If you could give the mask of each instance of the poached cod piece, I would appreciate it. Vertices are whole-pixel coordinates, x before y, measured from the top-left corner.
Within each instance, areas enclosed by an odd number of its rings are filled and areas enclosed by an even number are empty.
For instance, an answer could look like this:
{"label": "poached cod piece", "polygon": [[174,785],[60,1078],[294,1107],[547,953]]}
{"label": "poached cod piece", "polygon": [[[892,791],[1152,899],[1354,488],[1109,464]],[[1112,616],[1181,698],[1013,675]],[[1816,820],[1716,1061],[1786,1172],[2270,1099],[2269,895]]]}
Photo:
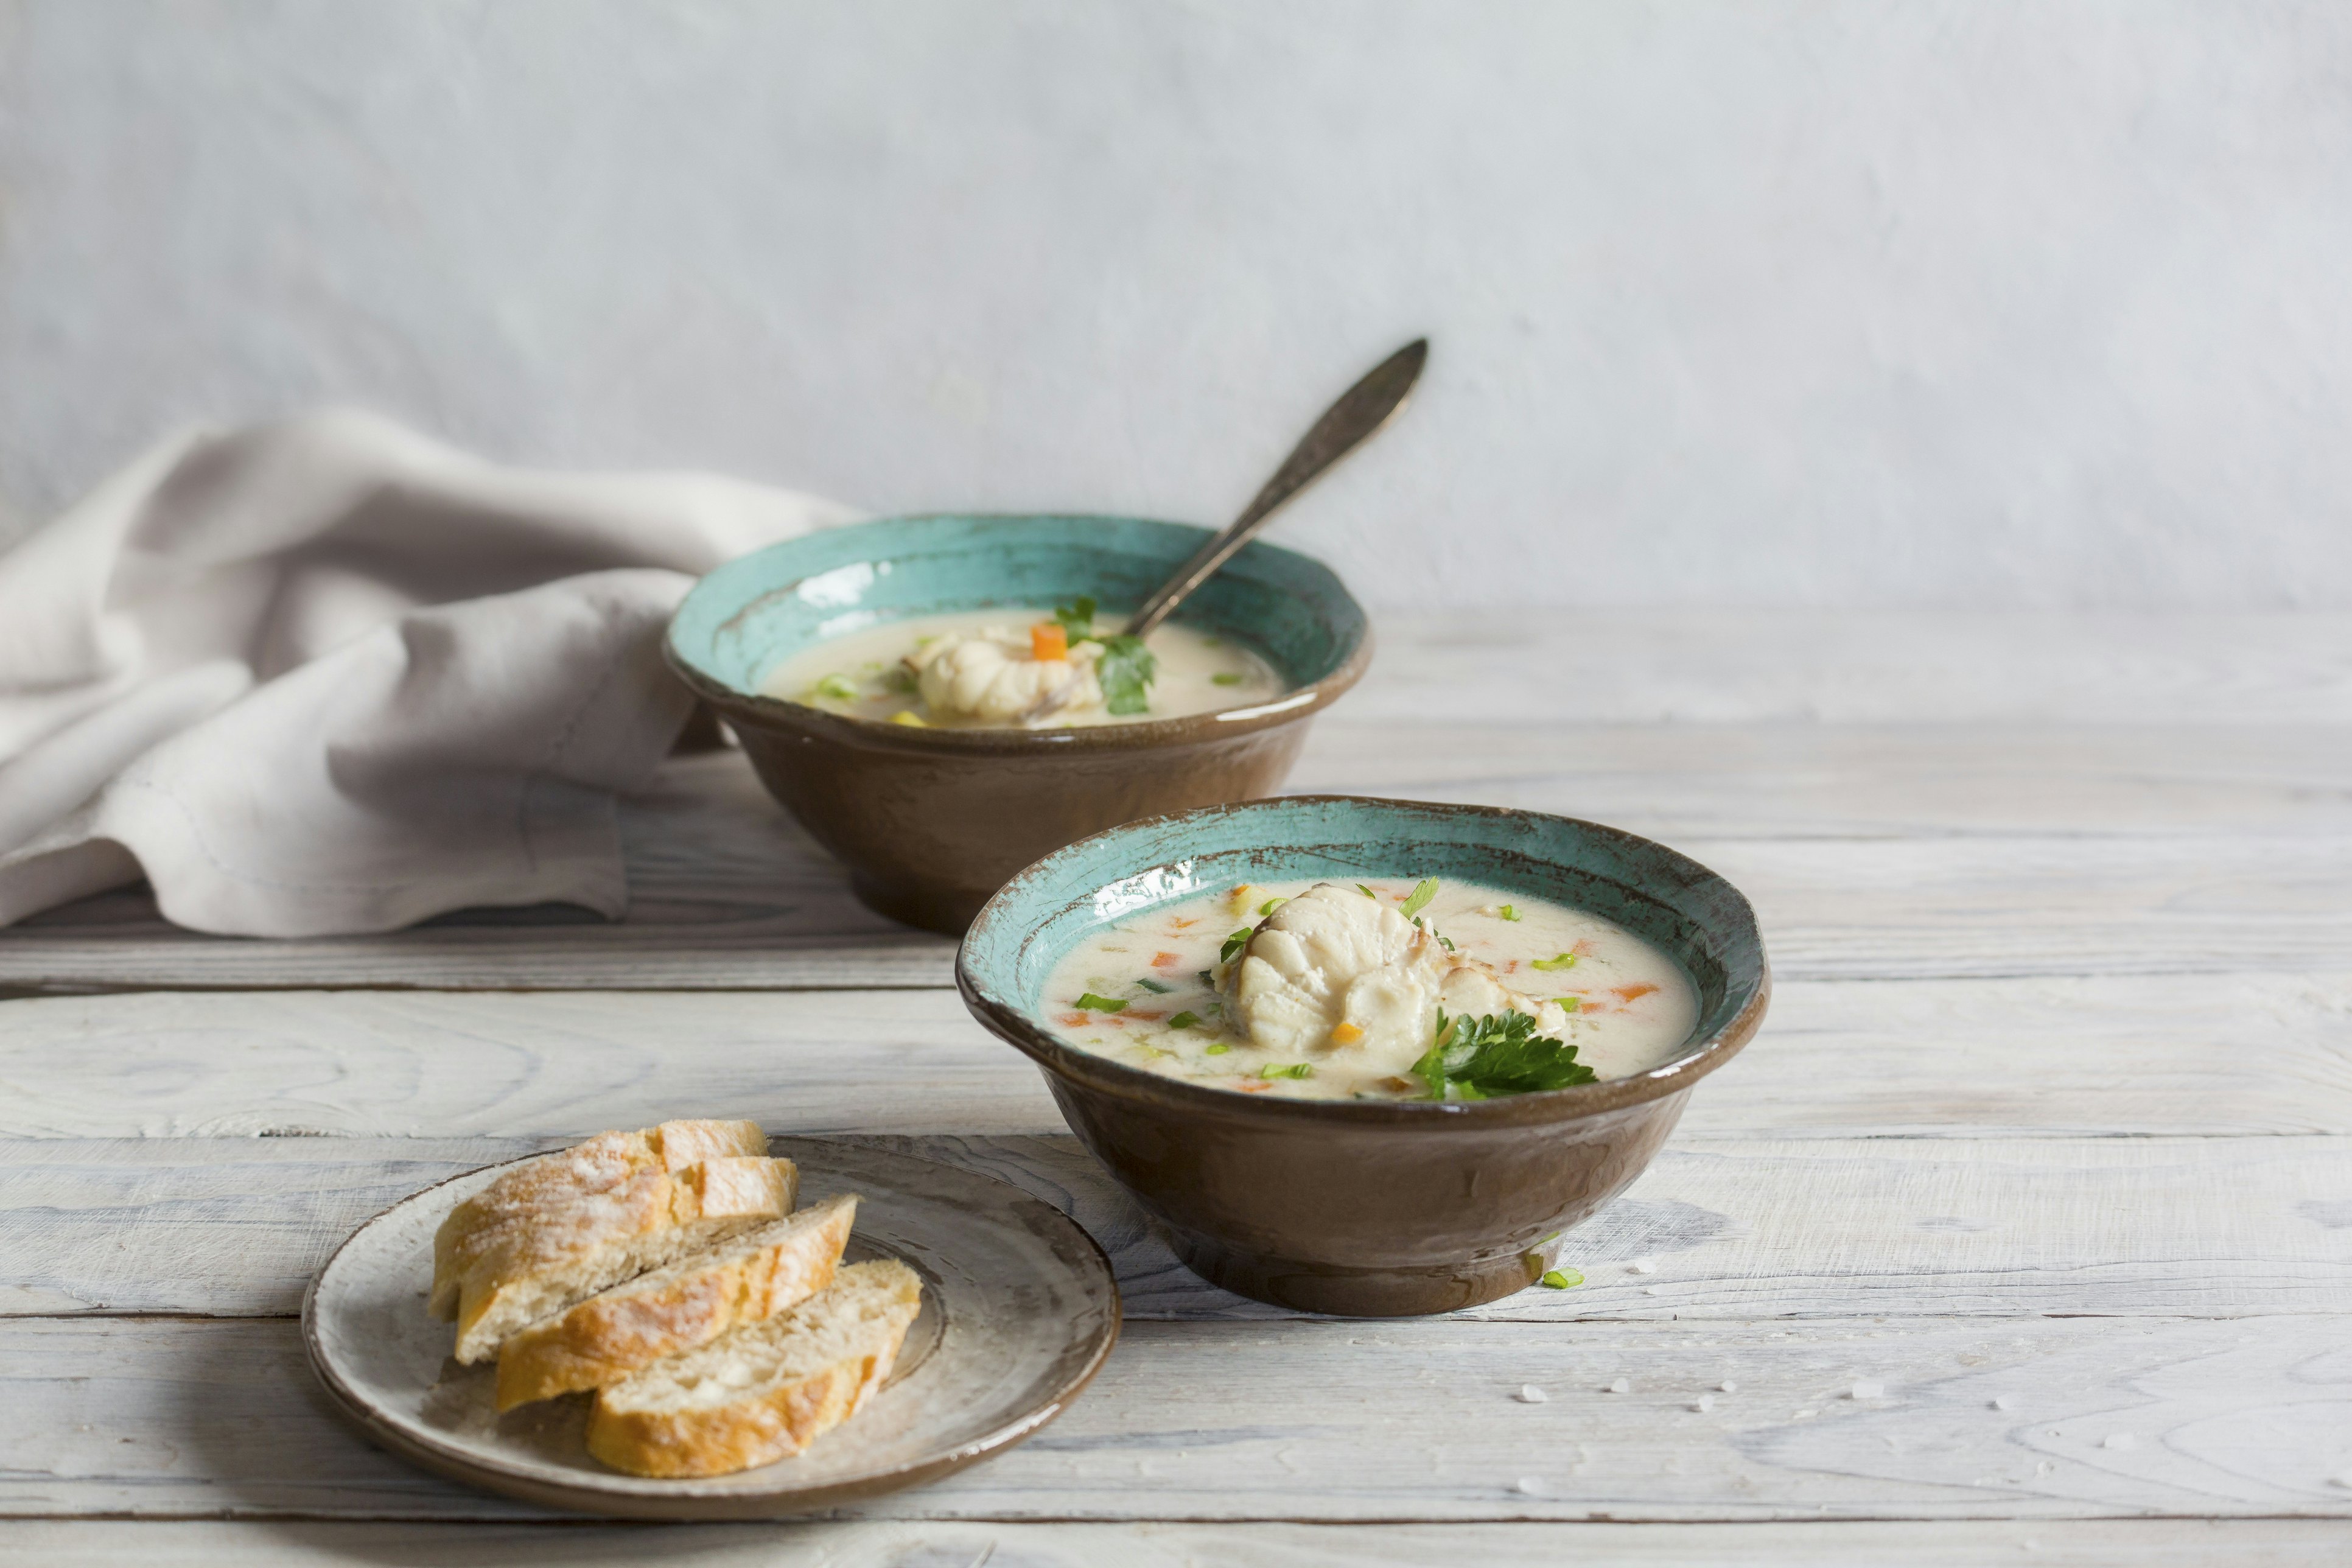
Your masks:
{"label": "poached cod piece", "polygon": [[1324,881],[1276,906],[1225,969],[1222,987],[1236,1019],[1253,1041],[1271,1051],[1304,1058],[1345,1051],[1367,1070],[1405,1075],[1430,1047],[1441,1013],[1475,1016],[1517,1013],[1532,1017],[1537,1033],[1556,1037],[1567,1027],[1568,1012],[1556,1002],[1529,996],[1502,983],[1488,963],[1448,948],[1433,927],[1354,887]]}

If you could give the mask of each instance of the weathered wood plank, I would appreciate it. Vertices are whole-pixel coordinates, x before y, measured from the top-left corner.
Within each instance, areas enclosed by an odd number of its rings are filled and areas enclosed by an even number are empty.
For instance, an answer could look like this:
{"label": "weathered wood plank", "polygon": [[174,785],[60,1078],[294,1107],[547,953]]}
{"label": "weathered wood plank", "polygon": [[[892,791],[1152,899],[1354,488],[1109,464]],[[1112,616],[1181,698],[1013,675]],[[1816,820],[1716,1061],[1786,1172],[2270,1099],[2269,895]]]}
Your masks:
{"label": "weathered wood plank", "polygon": [[[314,1132],[430,1137],[562,1135],[732,1107],[780,1132],[1011,1133],[1060,1131],[1062,1121],[1028,1060],[982,1033],[950,992],[817,993],[148,993],[16,1000],[0,1005],[0,1136],[110,1137]],[[1759,1040],[1694,1097],[1681,1136],[2352,1133],[2352,974],[1783,983]]]}
{"label": "weathered wood plank", "polygon": [[1416,721],[1442,713],[1467,722],[1742,723],[2341,724],[2352,721],[2352,616],[2340,612],[2263,614],[1958,612],[1743,609],[1596,611],[1579,605],[1557,616],[1382,616],[1372,673],[1339,710],[1357,721]]}
{"label": "weathered wood plank", "polygon": [[[1667,1520],[2082,1518],[2132,1515],[2352,1515],[2352,1319],[2290,1316],[2225,1322],[1933,1320],[1825,1324],[1501,1324],[1472,1321],[1131,1324],[1102,1376],[1054,1426],[1020,1448],[935,1486],[879,1500],[858,1513],[871,1519],[1118,1520],[1142,1507],[1165,1519]],[[0,1352],[13,1418],[0,1429],[0,1513],[498,1519],[529,1510],[435,1480],[368,1447],[334,1424],[302,1363],[294,1324],[284,1321],[0,1321]]]}
{"label": "weathered wood plank", "polygon": [[[1528,1290],[1472,1314],[1494,1320],[1758,1319],[2094,1313],[2185,1317],[2352,1311],[2352,1138],[1684,1142],[1669,1147],[1622,1199],[1568,1235],[1560,1257],[1588,1280],[1574,1291]],[[0,1312],[294,1313],[308,1277],[361,1220],[447,1175],[544,1146],[527,1140],[166,1139],[0,1142],[0,1225],[10,1237]],[[1070,1137],[891,1139],[892,1147],[998,1175],[1071,1214],[1109,1253],[1131,1316],[1198,1321],[1290,1316],[1213,1289],[1177,1263],[1134,1205]]]}
{"label": "weathered wood plank", "polygon": [[[1474,747],[1458,731],[1357,727],[1318,742],[1298,785],[1481,800],[1622,821],[1672,841],[1738,880],[1759,904],[1781,973],[1805,978],[2104,973],[2326,964],[2352,947],[2352,729],[2258,737],[2243,759],[2225,731],[2170,747],[2147,733],[2111,754],[2082,733],[2002,742],[1957,729],[1941,743],[1924,731],[1874,763],[1838,732],[1791,730],[1719,739],[1703,732],[1489,732]],[[108,894],[0,932],[0,988],[348,985],[554,988],[805,988],[950,984],[952,943],[891,926],[856,905],[840,873],[767,800],[734,755],[682,761],[625,814],[635,895],[629,920],[612,925],[562,908],[470,912],[383,937],[268,942],[202,937],[163,925],[142,893]],[[2112,836],[2133,824],[2165,826],[2153,838]]]}
{"label": "weathered wood plank", "polygon": [[1245,1522],[1011,1523],[944,1520],[662,1528],[656,1541],[642,1526],[595,1525],[82,1521],[18,1520],[0,1539],[0,1563],[40,1564],[42,1568],[268,1568],[327,1562],[362,1562],[382,1568],[638,1568],[654,1557],[710,1568],[773,1568],[783,1562],[856,1568],[1322,1568],[1471,1562],[1500,1568],[1560,1568],[1560,1563],[1603,1563],[1647,1568],[1718,1568],[1732,1562],[1758,1568],[1973,1568],[2020,1558],[2043,1568],[2208,1568],[2216,1562],[2259,1563],[2273,1568],[2341,1568],[2346,1526],[2332,1520],[2057,1520],[1941,1522],[1929,1531],[1912,1521],[1721,1523],[1456,1522],[1444,1524]]}
{"label": "weathered wood plank", "polygon": [[2341,833],[2352,826],[2352,727],[2166,726],[2061,728],[2008,725],[1505,725],[1454,722],[1440,705],[1423,721],[1351,722],[1340,709],[1319,723],[1288,786],[1295,792],[1355,793],[1504,805],[1600,820],[1668,841],[1688,838]]}

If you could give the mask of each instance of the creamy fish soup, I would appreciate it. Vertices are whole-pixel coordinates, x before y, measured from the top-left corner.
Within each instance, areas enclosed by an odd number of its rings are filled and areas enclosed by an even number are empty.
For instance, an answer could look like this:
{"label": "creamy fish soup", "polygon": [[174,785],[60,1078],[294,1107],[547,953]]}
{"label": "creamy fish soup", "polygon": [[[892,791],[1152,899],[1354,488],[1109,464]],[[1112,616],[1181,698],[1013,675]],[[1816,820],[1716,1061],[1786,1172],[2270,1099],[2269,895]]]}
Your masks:
{"label": "creamy fish soup", "polygon": [[1251,707],[1284,694],[1285,685],[1264,658],[1239,644],[1178,623],[1164,624],[1145,642],[1096,623],[1093,600],[1050,609],[1005,608],[936,614],[855,631],[803,650],[777,665],[761,683],[762,693],[848,716],[914,726],[1045,729],[1121,723]]}
{"label": "creamy fish soup", "polygon": [[1094,933],[1058,965],[1046,986],[1047,1021],[1068,1044],[1157,1073],[1234,1090],[1312,1099],[1470,1100],[1624,1078],[1678,1055],[1697,1021],[1696,991],[1671,958],[1619,926],[1595,915],[1480,885],[1431,880],[1292,881],[1244,886],[1158,907]]}

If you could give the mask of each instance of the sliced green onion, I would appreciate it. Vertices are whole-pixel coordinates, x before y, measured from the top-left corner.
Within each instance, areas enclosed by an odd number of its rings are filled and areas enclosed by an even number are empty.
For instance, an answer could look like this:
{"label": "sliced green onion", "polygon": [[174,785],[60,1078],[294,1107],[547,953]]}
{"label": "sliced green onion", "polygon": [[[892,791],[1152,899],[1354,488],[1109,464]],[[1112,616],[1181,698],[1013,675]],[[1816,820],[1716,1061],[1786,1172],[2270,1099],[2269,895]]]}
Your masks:
{"label": "sliced green onion", "polygon": [[1305,1062],[1299,1062],[1279,1067],[1269,1064],[1261,1068],[1259,1075],[1262,1079],[1304,1079],[1312,1076],[1312,1064]]}
{"label": "sliced green onion", "polygon": [[857,689],[848,677],[836,673],[828,675],[818,681],[814,689],[818,695],[838,700],[853,700],[858,696]]}
{"label": "sliced green onion", "polygon": [[1203,1055],[1217,1055],[1227,1054],[1231,1048],[1230,1045],[1221,1044],[1214,1044],[1204,1047]]}
{"label": "sliced green onion", "polygon": [[1517,922],[1521,918],[1514,905],[1505,904],[1497,908],[1496,911],[1497,917],[1507,921]]}
{"label": "sliced green onion", "polygon": [[1538,971],[1550,972],[1565,970],[1574,967],[1578,961],[1577,955],[1571,952],[1562,952],[1549,960],[1534,960],[1531,967]]}
{"label": "sliced green onion", "polygon": [[1143,989],[1156,994],[1166,994],[1173,988],[1147,977],[1139,979],[1136,984]]}
{"label": "sliced green onion", "polygon": [[1078,1009],[1114,1013],[1121,1011],[1129,1005],[1127,1000],[1108,998],[1089,991],[1083,994],[1075,1005]]}
{"label": "sliced green onion", "polygon": [[1254,933],[1253,929],[1244,927],[1237,930],[1229,935],[1222,944],[1220,952],[1220,963],[1230,963],[1246,946]]}
{"label": "sliced green onion", "polygon": [[1245,677],[1239,673],[1219,672],[1211,676],[1212,684],[1223,687],[1238,686]]}
{"label": "sliced green onion", "polygon": [[1199,1016],[1188,1009],[1175,1015],[1169,1020],[1170,1027],[1182,1029],[1191,1028],[1198,1025],[1200,1021]]}
{"label": "sliced green onion", "polygon": [[1259,905],[1256,912],[1262,917],[1269,916],[1276,908],[1289,901],[1286,898],[1277,896],[1269,899]]}
{"label": "sliced green onion", "polygon": [[1545,1287],[1555,1289],[1568,1289],[1585,1283],[1584,1277],[1577,1270],[1555,1268],[1543,1273],[1539,1282]]}

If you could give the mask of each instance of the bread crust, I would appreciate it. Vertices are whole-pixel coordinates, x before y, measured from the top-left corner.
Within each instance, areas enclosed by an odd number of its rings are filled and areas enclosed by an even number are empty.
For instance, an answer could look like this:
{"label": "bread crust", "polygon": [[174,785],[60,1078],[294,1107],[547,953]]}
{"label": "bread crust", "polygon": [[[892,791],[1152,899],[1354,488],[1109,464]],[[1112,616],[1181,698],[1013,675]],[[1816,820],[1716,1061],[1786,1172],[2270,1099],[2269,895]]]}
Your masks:
{"label": "bread crust", "polygon": [[660,1142],[646,1134],[612,1133],[512,1173],[454,1209],[436,1237],[436,1278],[430,1306],[457,1321],[456,1356],[464,1364],[488,1359],[505,1338],[534,1321],[566,1310],[583,1298],[754,1225],[789,1214],[796,1194],[797,1171],[791,1162],[755,1154],[712,1157],[674,1172],[663,1166]]}
{"label": "bread crust", "polygon": [[707,1343],[738,1323],[760,1321],[799,1303],[831,1285],[852,1226],[857,1199],[845,1194],[777,1224],[790,1229],[758,1249],[747,1249],[741,1237],[708,1258],[688,1258],[581,1301],[559,1317],[535,1323],[506,1340],[499,1351],[496,1400],[498,1410],[613,1383],[660,1359]]}
{"label": "bread crust", "polygon": [[427,1310],[446,1321],[457,1318],[464,1277],[510,1226],[529,1225],[554,1209],[604,1196],[613,1196],[626,1207],[668,1200],[666,1189],[640,1185],[643,1177],[656,1172],[677,1173],[716,1158],[765,1155],[766,1137],[755,1121],[701,1120],[671,1121],[636,1131],[605,1131],[572,1147],[520,1163],[452,1210],[436,1231],[435,1275]]}
{"label": "bread crust", "polygon": [[893,1298],[887,1318],[870,1325],[849,1353],[809,1373],[755,1385],[721,1405],[673,1410],[630,1406],[614,1400],[610,1388],[599,1392],[585,1430],[588,1450],[600,1461],[628,1473],[658,1478],[703,1477],[731,1473],[800,1454],[823,1434],[857,1413],[887,1379],[919,1307],[919,1285],[912,1270],[895,1261],[857,1265],[842,1271],[842,1285],[862,1275],[886,1281]]}

